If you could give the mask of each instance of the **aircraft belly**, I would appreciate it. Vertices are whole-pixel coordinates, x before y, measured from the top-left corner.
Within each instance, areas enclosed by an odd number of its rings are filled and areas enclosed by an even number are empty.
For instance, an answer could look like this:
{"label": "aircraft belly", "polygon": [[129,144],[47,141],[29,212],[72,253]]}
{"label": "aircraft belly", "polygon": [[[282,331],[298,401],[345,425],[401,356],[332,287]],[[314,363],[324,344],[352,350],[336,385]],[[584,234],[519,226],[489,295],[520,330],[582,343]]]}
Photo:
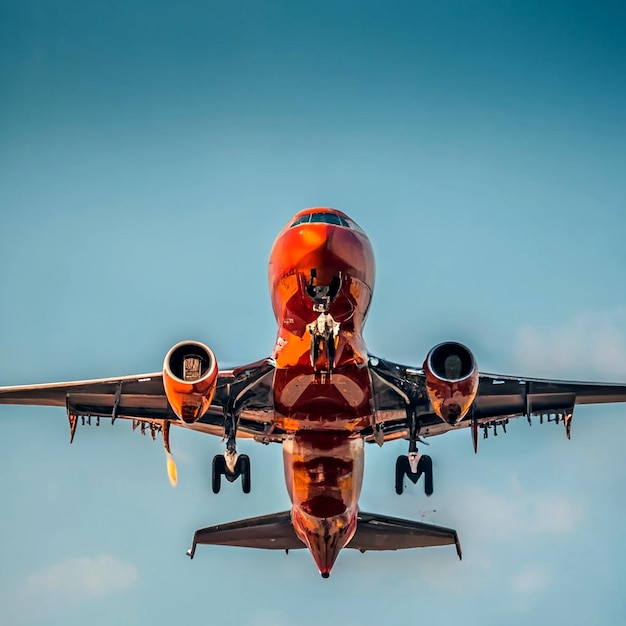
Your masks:
{"label": "aircraft belly", "polygon": [[372,410],[372,391],[368,368],[349,367],[335,372],[330,376],[318,376],[310,370],[297,371],[293,368],[277,369],[274,378],[274,400],[275,424],[284,431],[293,433],[302,430],[335,430],[351,432],[357,432],[371,424]]}
{"label": "aircraft belly", "polygon": [[309,549],[322,575],[327,576],[339,552],[352,538],[356,530],[356,518],[358,510],[358,500],[362,485],[364,462],[364,440],[359,437],[350,437],[348,433],[335,433],[326,431],[308,432],[301,431],[283,442],[283,448],[286,486],[292,503],[292,520],[295,533]]}

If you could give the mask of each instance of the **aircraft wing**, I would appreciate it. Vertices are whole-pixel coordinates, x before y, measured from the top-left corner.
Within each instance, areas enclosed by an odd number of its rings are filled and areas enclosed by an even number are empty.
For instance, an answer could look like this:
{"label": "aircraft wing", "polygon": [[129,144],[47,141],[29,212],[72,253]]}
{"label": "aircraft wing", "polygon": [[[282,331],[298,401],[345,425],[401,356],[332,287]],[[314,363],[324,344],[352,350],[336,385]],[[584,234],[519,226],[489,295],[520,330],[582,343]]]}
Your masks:
{"label": "aircraft wing", "polygon": [[574,406],[581,404],[623,403],[626,399],[626,385],[613,383],[579,382],[519,377],[484,373],[480,373],[478,391],[471,410],[457,426],[451,426],[428,410],[429,403],[426,395],[424,371],[420,368],[414,368],[371,357],[370,366],[376,402],[377,422],[385,433],[385,439],[405,437],[409,426],[407,407],[418,408],[421,425],[420,436],[433,436],[455,429],[476,425],[483,428],[505,426],[509,419],[524,416],[530,421],[532,416],[538,416],[540,420],[563,421],[569,436]]}
{"label": "aircraft wing", "polygon": [[[357,529],[355,535],[346,547],[360,550],[362,552],[370,550],[391,550],[448,545],[455,545],[458,557],[462,557],[460,542],[456,530],[421,522],[368,513],[358,512]],[[287,511],[213,526],[197,530],[194,535],[192,546],[188,554],[193,559],[197,545],[201,544],[287,550],[305,548],[304,544],[297,536],[292,526],[290,512]]]}
{"label": "aircraft wing", "polygon": [[476,417],[480,419],[538,415],[556,413],[573,410],[575,404],[626,403],[626,385],[611,383],[577,382],[505,376],[490,374],[480,374],[479,390],[475,403]]}
{"label": "aircraft wing", "polygon": [[234,369],[219,372],[214,399],[207,413],[194,424],[186,424],[178,419],[169,406],[165,392],[161,372],[119,377],[34,385],[0,387],[0,404],[48,406],[65,407],[71,422],[78,417],[87,418],[131,419],[136,423],[161,425],[166,422],[221,436],[224,431],[224,417],[226,410],[236,412],[240,419],[240,436],[263,434],[271,420],[271,389],[274,366],[270,358]]}

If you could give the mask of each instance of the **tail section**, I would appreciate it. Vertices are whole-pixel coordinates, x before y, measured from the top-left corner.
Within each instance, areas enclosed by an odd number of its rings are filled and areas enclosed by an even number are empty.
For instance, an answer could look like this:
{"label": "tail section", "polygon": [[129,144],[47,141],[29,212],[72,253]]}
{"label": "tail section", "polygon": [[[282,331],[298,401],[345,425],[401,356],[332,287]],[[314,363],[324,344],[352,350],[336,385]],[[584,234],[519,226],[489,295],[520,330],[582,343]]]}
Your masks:
{"label": "tail section", "polygon": [[[369,550],[393,550],[450,545],[454,545],[458,556],[462,558],[461,547],[457,532],[453,529],[416,521],[362,512],[358,513],[356,533],[346,547],[356,549],[365,552]],[[224,545],[255,548],[288,550],[306,548],[305,544],[296,535],[291,520],[291,512],[283,512],[216,525],[201,529],[195,532],[191,549],[186,553],[193,559],[198,544],[215,545]]]}

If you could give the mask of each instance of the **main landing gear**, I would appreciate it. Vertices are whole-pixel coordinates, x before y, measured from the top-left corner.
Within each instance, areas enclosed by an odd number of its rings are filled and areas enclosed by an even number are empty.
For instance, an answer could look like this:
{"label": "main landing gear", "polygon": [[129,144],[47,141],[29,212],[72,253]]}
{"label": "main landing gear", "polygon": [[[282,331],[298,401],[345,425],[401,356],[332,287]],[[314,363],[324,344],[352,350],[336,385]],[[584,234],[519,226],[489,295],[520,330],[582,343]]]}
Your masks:
{"label": "main landing gear", "polygon": [[228,432],[227,443],[225,453],[216,455],[213,459],[212,468],[212,489],[215,494],[219,493],[221,488],[221,481],[222,475],[229,482],[234,482],[241,476],[242,491],[247,494],[251,491],[251,480],[250,459],[246,454],[238,455],[236,448],[235,428],[230,428]]}
{"label": "main landing gear", "polygon": [[250,466],[250,458],[246,455],[235,455],[235,461],[228,453],[222,454],[218,454],[213,458],[212,471],[212,489],[215,494],[219,493],[221,488],[221,477],[224,476],[228,482],[233,482],[241,476],[242,488],[243,492],[249,494],[251,489]]}
{"label": "main landing gear", "polygon": [[423,474],[424,476],[424,490],[426,495],[429,496],[433,494],[433,466],[431,457],[427,455],[420,455],[418,451],[417,444],[418,440],[423,443],[427,443],[419,437],[419,422],[415,410],[409,410],[410,437],[409,442],[409,450],[408,455],[399,455],[396,462],[395,481],[395,488],[398,495],[402,495],[404,488],[404,480],[405,476],[415,485]]}
{"label": "main landing gear", "polygon": [[405,455],[398,456],[396,463],[395,484],[396,494],[401,495],[404,489],[404,478],[405,476],[415,484],[416,484],[421,476],[424,475],[424,490],[426,495],[429,496],[433,494],[433,477],[432,460],[430,456],[426,455],[420,455],[415,448],[415,451]]}

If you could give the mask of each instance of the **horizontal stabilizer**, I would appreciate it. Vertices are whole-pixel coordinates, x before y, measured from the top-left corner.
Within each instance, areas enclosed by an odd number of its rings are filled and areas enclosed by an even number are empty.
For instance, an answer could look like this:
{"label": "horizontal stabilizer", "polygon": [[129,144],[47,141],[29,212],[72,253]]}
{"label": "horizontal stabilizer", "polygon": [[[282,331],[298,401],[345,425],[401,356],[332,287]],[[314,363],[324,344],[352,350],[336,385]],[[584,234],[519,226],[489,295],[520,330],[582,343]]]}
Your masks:
{"label": "horizontal stabilizer", "polygon": [[[357,531],[347,547],[362,551],[373,550],[391,550],[448,545],[455,545],[459,558],[461,558],[461,549],[458,536],[455,530],[421,522],[367,513],[359,512],[358,517]],[[188,553],[193,558],[197,545],[202,544],[285,550],[298,549],[306,547],[293,530],[290,511],[278,513],[216,525],[197,530],[194,535],[192,547]]]}
{"label": "horizontal stabilizer", "polygon": [[305,546],[296,535],[292,525],[290,512],[286,511],[212,526],[197,530],[194,535],[192,547],[188,554],[193,558],[197,544],[220,545],[268,549],[283,549],[283,550],[304,548]]}
{"label": "horizontal stabilizer", "polygon": [[453,529],[427,523],[375,514],[359,512],[357,530],[347,547],[357,549],[361,551],[374,550],[392,550],[449,545],[455,545],[458,557],[462,558],[461,548],[457,532]]}

